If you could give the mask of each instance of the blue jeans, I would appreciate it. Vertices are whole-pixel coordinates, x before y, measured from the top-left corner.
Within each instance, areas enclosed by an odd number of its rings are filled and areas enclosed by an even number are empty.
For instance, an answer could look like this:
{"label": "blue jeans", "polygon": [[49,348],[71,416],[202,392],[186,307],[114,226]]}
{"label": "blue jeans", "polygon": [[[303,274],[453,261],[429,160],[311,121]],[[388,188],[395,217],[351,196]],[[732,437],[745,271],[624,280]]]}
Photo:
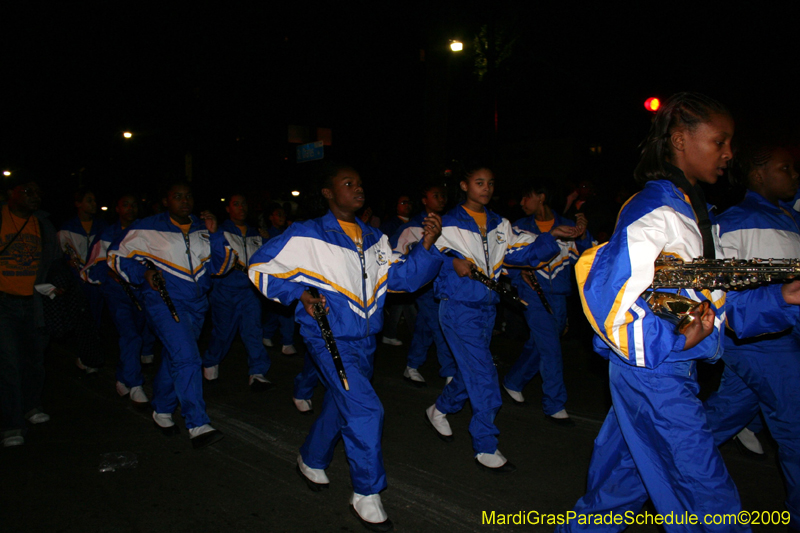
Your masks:
{"label": "blue jeans", "polygon": [[0,292],[0,404],[2,408],[2,418],[0,428],[3,437],[25,434],[27,427],[26,418],[32,411],[40,406],[40,399],[44,381],[44,352],[48,342],[49,335],[45,328],[36,328],[34,316],[34,296],[26,297],[19,297]]}

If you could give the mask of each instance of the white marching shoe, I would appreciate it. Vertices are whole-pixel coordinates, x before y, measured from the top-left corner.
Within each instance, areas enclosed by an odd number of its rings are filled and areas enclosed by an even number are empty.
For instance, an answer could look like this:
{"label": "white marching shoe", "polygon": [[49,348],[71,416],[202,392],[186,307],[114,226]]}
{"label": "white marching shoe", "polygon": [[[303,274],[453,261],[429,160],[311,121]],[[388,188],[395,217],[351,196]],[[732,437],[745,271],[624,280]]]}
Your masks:
{"label": "white marching shoe", "polygon": [[203,424],[203,425],[189,429],[190,439],[194,449],[200,449],[215,443],[223,438],[223,434],[214,428],[209,424]]}
{"label": "white marching shoe", "polygon": [[293,401],[298,411],[303,414],[312,412],[313,409],[311,399],[301,399],[293,398]]}
{"label": "white marching shoe", "polygon": [[525,399],[521,392],[515,391],[509,389],[503,384],[503,388],[505,391],[514,402],[518,404],[522,404],[525,403]]}
{"label": "white marching shoe", "polygon": [[218,379],[219,375],[219,365],[215,365],[210,367],[203,367],[203,375],[206,380],[210,381]]}
{"label": "white marching shoe", "polygon": [[158,413],[154,411],[152,417],[154,421],[154,425],[166,436],[170,436],[178,432],[178,428],[175,424],[172,417],[172,413]]}
{"label": "white marching shoe", "polygon": [[499,473],[509,473],[515,471],[516,467],[506,459],[500,451],[496,450],[493,454],[483,453],[478,453],[475,457],[476,464],[481,468],[486,469]]}
{"label": "white marching shoe", "polygon": [[145,404],[149,403],[149,399],[144,391],[142,386],[135,386],[130,389],[130,397],[131,401],[135,404]]}
{"label": "white marching shoe", "polygon": [[315,492],[318,492],[329,487],[330,482],[324,470],[312,468],[305,465],[302,459],[302,455],[299,454],[297,458],[297,463],[296,470],[301,477],[306,483],[309,489]]}
{"label": "white marching shoe", "polygon": [[288,344],[290,345],[283,345],[281,350],[281,354],[289,356],[297,354],[297,350],[293,344]]}
{"label": "white marching shoe", "polygon": [[435,403],[425,410],[425,416],[428,423],[434,430],[436,432],[440,439],[446,442],[452,442],[454,439],[452,430],[446,418],[446,414],[442,413],[437,409]]}
{"label": "white marching shoe", "polygon": [[764,455],[764,450],[756,434],[752,431],[745,427],[734,437],[744,448],[753,453],[759,455]]}
{"label": "white marching shoe", "polygon": [[129,388],[121,382],[117,380],[116,385],[116,390],[119,395],[123,397],[129,394],[131,389]]}
{"label": "white marching shoe", "polygon": [[418,387],[421,387],[426,385],[425,379],[417,369],[413,368],[407,366],[404,371],[403,375],[405,380]]}
{"label": "white marching shoe", "polygon": [[351,509],[355,515],[368,530],[379,532],[386,532],[393,530],[393,525],[383,507],[379,494],[363,495],[353,493],[350,500]]}
{"label": "white marching shoe", "polygon": [[273,347],[273,341],[269,338],[262,338],[262,344],[266,347]]}

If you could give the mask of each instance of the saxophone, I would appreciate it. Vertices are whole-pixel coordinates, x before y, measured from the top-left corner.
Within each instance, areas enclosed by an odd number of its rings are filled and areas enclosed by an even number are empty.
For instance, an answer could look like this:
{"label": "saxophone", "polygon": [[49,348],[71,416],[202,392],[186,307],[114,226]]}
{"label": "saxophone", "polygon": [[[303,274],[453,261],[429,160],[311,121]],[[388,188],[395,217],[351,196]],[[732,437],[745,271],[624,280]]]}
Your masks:
{"label": "saxophone", "polygon": [[682,333],[695,318],[691,313],[700,303],[679,294],[657,291],[663,288],[705,290],[742,290],[772,283],[780,283],[790,281],[800,276],[800,259],[713,259],[699,258],[686,262],[673,256],[660,256],[655,263],[655,272],[652,285],[641,295],[656,315],[676,324],[676,331]]}

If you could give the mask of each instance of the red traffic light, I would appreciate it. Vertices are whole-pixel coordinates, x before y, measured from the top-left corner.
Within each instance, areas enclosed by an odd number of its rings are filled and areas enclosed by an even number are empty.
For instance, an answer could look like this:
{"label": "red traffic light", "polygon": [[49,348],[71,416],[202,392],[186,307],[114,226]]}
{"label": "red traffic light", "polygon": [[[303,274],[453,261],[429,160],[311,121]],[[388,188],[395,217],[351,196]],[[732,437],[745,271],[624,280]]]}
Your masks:
{"label": "red traffic light", "polygon": [[649,111],[655,113],[660,107],[661,103],[659,99],[655,97],[649,97],[644,103],[644,107]]}

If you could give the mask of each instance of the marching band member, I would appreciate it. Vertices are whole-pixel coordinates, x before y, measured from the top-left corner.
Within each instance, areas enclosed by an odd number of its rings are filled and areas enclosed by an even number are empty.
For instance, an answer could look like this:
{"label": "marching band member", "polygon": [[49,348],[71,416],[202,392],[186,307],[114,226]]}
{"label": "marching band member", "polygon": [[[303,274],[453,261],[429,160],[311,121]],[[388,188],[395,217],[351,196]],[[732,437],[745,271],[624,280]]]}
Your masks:
{"label": "marching band member", "polygon": [[[797,326],[777,334],[753,339],[739,339],[729,330],[723,338],[725,367],[719,389],[704,402],[709,425],[717,445],[736,435],[762,410],[772,436],[779,445],[779,458],[787,488],[787,507],[791,514],[790,527],[800,531],[800,409],[800,388],[800,347]],[[745,146],[737,154],[739,176],[748,187],[744,200],[718,217],[721,246],[725,257],[738,259],[769,258],[800,258],[800,214],[793,210],[790,203],[798,189],[798,177],[792,156],[786,149],[774,146]]]}
{"label": "marching band member", "polygon": [[[426,360],[429,347],[435,342],[440,369],[438,374],[449,383],[456,371],[455,361],[445,339],[439,321],[439,302],[435,298],[432,284],[424,287],[417,292],[416,302],[418,307],[417,318],[414,325],[414,331],[407,358],[407,365],[403,374],[405,379],[418,386],[425,386],[425,379],[418,370]],[[430,212],[442,216],[447,203],[447,189],[437,182],[432,182],[423,189],[422,203],[424,207],[423,211],[414,217],[406,224],[400,227],[389,240],[396,253],[407,254],[412,246],[421,241],[424,231],[424,221]]]}
{"label": "marching band member", "polygon": [[[180,181],[168,185],[163,201],[167,211],[133,223],[108,249],[108,265],[126,282],[136,285],[145,285],[140,293],[151,324],[163,345],[162,362],[153,384],[153,418],[157,427],[168,435],[178,430],[171,416],[179,402],[194,448],[200,448],[221,440],[222,434],[210,425],[202,392],[201,359],[197,342],[208,306],[207,293],[211,287],[211,274],[224,275],[233,267],[236,256],[218,228],[216,218],[208,211],[201,212],[200,219],[192,214],[194,203],[191,189],[187,183]],[[158,287],[162,281],[167,291],[162,294]],[[152,262],[157,269],[149,269],[145,262]],[[172,310],[166,302],[171,298]]]}
{"label": "marching band member", "polygon": [[536,265],[548,261],[560,251],[555,238],[574,236],[575,228],[559,226],[540,236],[516,231],[508,221],[484,207],[491,201],[494,190],[494,174],[487,168],[479,166],[467,171],[460,183],[460,189],[466,193],[466,200],[443,217],[443,231],[436,247],[454,259],[444,261],[441,271],[435,282],[436,297],[440,299],[439,315],[441,326],[456,362],[457,372],[433,405],[426,410],[426,418],[441,439],[449,442],[454,438],[446,415],[460,411],[469,398],[473,413],[469,428],[472,438],[476,464],[496,472],[512,472],[516,469],[498,449],[498,430],[493,421],[502,403],[497,372],[489,349],[499,296],[485,285],[471,278],[471,267],[495,281],[502,272],[504,263],[517,266]]}
{"label": "marching band member", "polygon": [[108,225],[102,218],[96,217],[97,205],[94,193],[84,188],[74,193],[74,203],[78,215],[64,224],[57,234],[60,246],[67,259],[87,301],[93,325],[82,317],[79,319],[78,332],[82,337],[91,336],[91,340],[81,338],[81,344],[88,349],[82,350],[76,362],[78,368],[89,374],[96,373],[104,358],[96,346],[96,334],[100,327],[103,304],[103,296],[98,285],[85,282],[79,273],[85,268],[94,245]]}
{"label": "marching band member", "polygon": [[[422,246],[416,246],[407,257],[394,259],[388,238],[376,229],[365,225],[354,215],[366,202],[361,177],[352,167],[330,164],[324,168],[321,192],[330,209],[324,217],[304,222],[296,222],[281,235],[269,241],[253,256],[249,272],[251,280],[267,297],[288,305],[297,300],[296,318],[312,359],[326,388],[321,411],[300,451],[297,462],[297,471],[312,490],[327,488],[329,481],[325,473],[339,438],[343,440],[349,464],[354,493],[349,503],[364,526],[373,531],[388,531],[393,527],[383,507],[379,493],[387,487],[381,447],[383,423],[383,407],[371,384],[376,335],[383,325],[383,308],[387,290],[414,291],[434,277],[441,264],[441,257],[429,250],[441,231],[439,218],[433,215],[427,219]],[[313,317],[313,306],[318,303],[329,306],[328,318],[349,385],[346,390],[323,338],[320,327]],[[318,288],[321,298],[313,298],[305,289],[310,286]]]}
{"label": "marching band member", "polygon": [[[528,303],[524,315],[530,330],[530,336],[523,348],[523,352],[503,379],[503,388],[515,403],[524,403],[523,389],[537,373],[541,373],[542,383],[542,408],[548,420],[564,425],[573,424],[566,411],[567,392],[564,384],[561,345],[561,336],[567,326],[567,297],[572,289],[573,265],[581,254],[593,244],[591,235],[586,231],[586,220],[584,214],[578,213],[580,234],[565,247],[561,248],[559,254],[548,263],[532,272],[509,268],[509,275],[521,298]],[[514,228],[539,235],[561,225],[575,227],[576,223],[554,212],[550,207],[551,188],[543,183],[531,182],[526,186],[520,205],[527,216],[514,223]],[[526,279],[534,274],[543,293],[541,297]],[[542,297],[546,298],[550,310],[543,305]]]}
{"label": "marching band member", "polygon": [[[608,243],[588,250],[577,263],[576,272],[585,313],[596,334],[594,344],[597,353],[608,359],[612,406],[596,440],[589,471],[587,492],[573,509],[578,514],[638,512],[649,497],[659,514],[692,515],[735,514],[742,510],[738,492],[716,447],[698,393],[696,361],[717,361],[722,354],[722,329],[726,323],[742,337],[785,329],[797,321],[800,282],[728,294],[719,290],[679,290],[681,295],[700,302],[692,312],[694,320],[680,333],[671,322],[654,314],[641,296],[653,281],[656,259],[664,253],[688,261],[698,257],[712,258],[723,255],[698,182],[715,183],[732,158],[733,119],[722,104],[700,94],[678,93],[666,101],[656,115],[634,175],[645,187],[622,207],[615,232]],[[750,531],[747,525],[674,524],[665,526],[666,531]],[[574,520],[557,531],[620,531],[625,525],[596,525]]]}
{"label": "marching band member", "polygon": [[247,225],[248,208],[246,198],[240,194],[235,194],[230,197],[226,209],[230,218],[221,224],[220,229],[236,254],[236,267],[222,277],[213,277],[213,289],[210,295],[210,300],[213,328],[212,337],[207,350],[203,355],[203,372],[206,379],[210,381],[218,379],[219,365],[229,350],[237,330],[248,352],[249,386],[255,392],[267,390],[271,385],[265,376],[270,366],[270,361],[262,341],[261,330],[261,301],[246,273],[250,259],[262,244],[262,239],[257,230]]}
{"label": "marching band member", "polygon": [[87,265],[81,272],[82,277],[86,282],[99,285],[119,335],[120,354],[116,372],[116,390],[120,396],[128,396],[134,404],[145,405],[150,402],[143,389],[142,360],[148,361],[152,360],[154,338],[147,325],[145,315],[137,296],[138,290],[134,290],[130,285],[124,286],[125,281],[110,269],[106,261],[109,246],[138,218],[138,203],[136,197],[130,194],[120,196],[116,208],[120,220],[104,230],[93,247]]}

